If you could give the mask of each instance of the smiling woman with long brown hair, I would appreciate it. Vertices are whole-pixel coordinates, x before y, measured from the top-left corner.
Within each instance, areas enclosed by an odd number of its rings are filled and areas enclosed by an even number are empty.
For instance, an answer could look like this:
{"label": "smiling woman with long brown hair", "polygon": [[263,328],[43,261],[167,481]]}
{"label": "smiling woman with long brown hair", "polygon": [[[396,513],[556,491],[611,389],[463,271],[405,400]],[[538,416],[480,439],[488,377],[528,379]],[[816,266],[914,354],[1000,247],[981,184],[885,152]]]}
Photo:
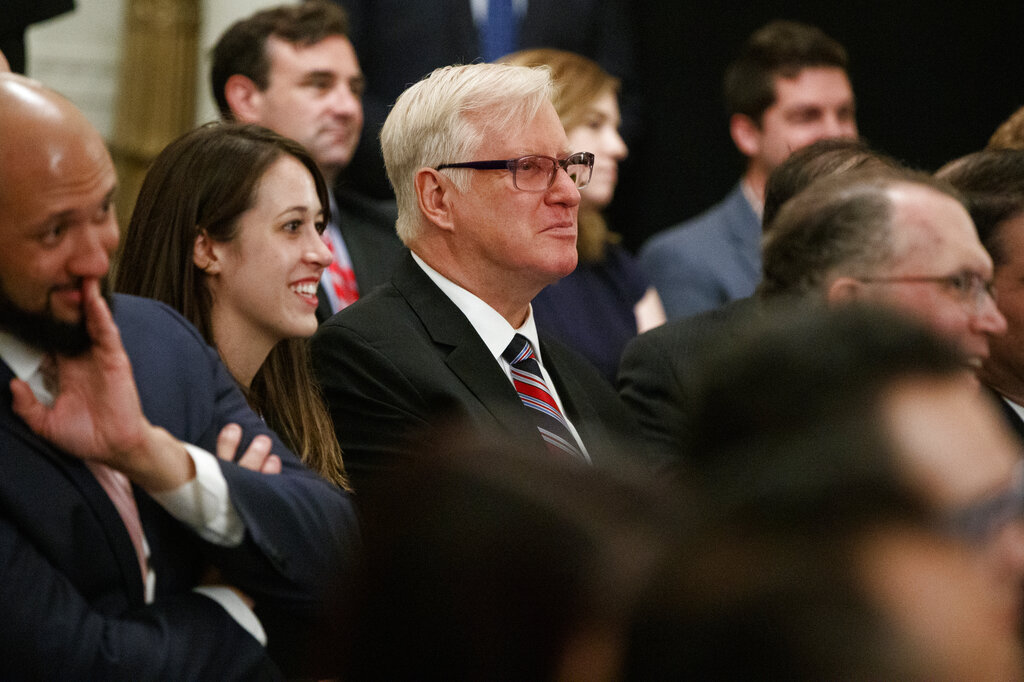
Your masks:
{"label": "smiling woman with long brown hair", "polygon": [[326,185],[314,161],[301,145],[259,126],[217,123],[194,129],[168,146],[157,158],[144,181],[124,241],[117,268],[114,290],[160,300],[183,314],[216,349],[252,406],[313,471],[336,483],[346,486],[340,448],[309,367],[307,339],[316,330],[317,282],[332,258],[321,237],[330,210]]}

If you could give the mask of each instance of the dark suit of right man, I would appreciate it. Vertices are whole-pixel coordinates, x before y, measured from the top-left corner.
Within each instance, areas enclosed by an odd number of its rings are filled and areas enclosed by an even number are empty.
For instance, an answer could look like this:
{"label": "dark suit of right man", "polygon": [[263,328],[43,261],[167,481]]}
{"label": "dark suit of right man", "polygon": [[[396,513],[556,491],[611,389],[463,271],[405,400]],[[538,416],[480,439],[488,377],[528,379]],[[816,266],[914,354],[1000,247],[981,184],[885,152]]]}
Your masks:
{"label": "dark suit of right man", "polygon": [[663,459],[688,466],[699,465],[699,453],[691,452],[689,443],[702,377],[703,359],[721,343],[741,333],[745,323],[763,314],[765,305],[759,298],[751,297],[731,301],[723,307],[686,318],[670,321],[633,338],[624,351],[618,374],[618,386],[621,397],[639,424],[641,433],[648,446]]}
{"label": "dark suit of right man", "polygon": [[[312,340],[312,361],[345,455],[346,468],[357,491],[381,473],[423,450],[420,435],[450,420],[483,432],[496,432],[523,439],[532,447],[541,448],[543,443],[529,414],[500,365],[465,316],[412,259],[406,255],[389,284],[369,294],[321,325]],[[611,464],[609,451],[634,435],[635,426],[614,391],[590,364],[563,345],[541,338],[541,356],[567,412],[596,465]]]}

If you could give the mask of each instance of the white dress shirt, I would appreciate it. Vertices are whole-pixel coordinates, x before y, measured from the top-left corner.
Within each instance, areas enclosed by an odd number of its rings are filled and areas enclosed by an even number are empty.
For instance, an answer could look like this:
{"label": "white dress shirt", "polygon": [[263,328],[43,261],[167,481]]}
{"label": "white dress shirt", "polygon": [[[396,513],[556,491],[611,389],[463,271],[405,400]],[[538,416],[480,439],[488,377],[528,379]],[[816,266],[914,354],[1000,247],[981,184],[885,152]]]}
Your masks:
{"label": "white dress shirt", "polygon": [[525,321],[519,328],[513,328],[503,316],[481,299],[467,290],[443,276],[424,262],[415,252],[411,255],[417,264],[466,317],[505,373],[510,383],[514,385],[512,377],[510,363],[501,356],[517,333],[526,337],[532,345],[545,382],[565,420],[569,430],[587,461],[591,461],[587,450],[564,408],[556,387],[544,365],[531,305]]}

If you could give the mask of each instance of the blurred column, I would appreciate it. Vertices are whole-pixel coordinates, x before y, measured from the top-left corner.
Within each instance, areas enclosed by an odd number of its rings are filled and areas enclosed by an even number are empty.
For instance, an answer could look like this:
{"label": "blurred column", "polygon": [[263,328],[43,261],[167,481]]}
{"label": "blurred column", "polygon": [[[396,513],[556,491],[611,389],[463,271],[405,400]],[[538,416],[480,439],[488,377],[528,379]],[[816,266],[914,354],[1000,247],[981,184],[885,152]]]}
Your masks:
{"label": "blurred column", "polygon": [[197,50],[200,19],[200,0],[126,0],[122,55],[114,130],[110,145],[119,176],[118,210],[121,226],[127,224],[145,173],[155,156],[170,142],[194,126]]}

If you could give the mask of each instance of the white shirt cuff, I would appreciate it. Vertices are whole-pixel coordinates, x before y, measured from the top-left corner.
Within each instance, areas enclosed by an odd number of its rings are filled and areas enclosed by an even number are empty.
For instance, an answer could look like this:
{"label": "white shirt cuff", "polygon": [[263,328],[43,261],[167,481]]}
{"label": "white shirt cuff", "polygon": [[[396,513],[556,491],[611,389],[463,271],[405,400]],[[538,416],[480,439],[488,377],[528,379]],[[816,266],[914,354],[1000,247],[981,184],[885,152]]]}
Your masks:
{"label": "white shirt cuff", "polygon": [[231,502],[226,481],[214,455],[186,442],[185,447],[194,462],[196,475],[194,479],[170,491],[152,493],[152,497],[170,514],[190,527],[205,540],[223,546],[232,547],[240,545],[244,537],[245,526]]}
{"label": "white shirt cuff", "polygon": [[238,594],[231,589],[226,587],[211,586],[195,587],[193,591],[212,599],[222,606],[235,621],[258,641],[264,648],[267,643],[267,636],[259,620],[254,613]]}

